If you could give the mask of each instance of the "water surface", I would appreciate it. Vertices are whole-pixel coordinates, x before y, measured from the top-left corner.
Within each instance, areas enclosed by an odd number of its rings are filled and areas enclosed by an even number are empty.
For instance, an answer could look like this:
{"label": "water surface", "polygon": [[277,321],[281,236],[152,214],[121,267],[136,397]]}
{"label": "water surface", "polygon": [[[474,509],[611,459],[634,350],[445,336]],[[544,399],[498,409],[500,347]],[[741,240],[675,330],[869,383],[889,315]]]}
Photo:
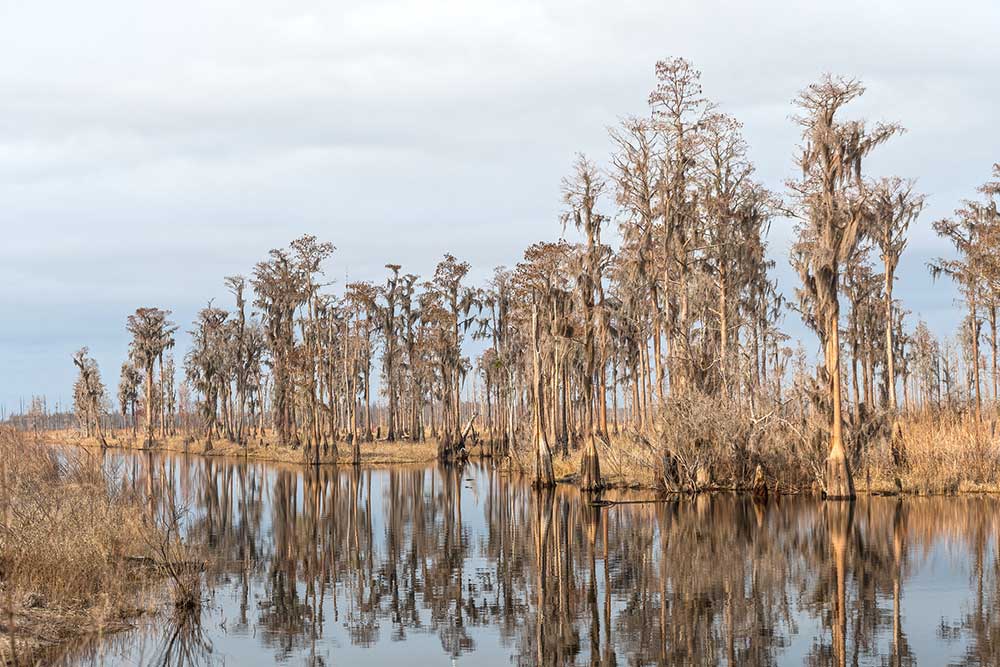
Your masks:
{"label": "water surface", "polygon": [[788,496],[761,506],[741,497],[719,495],[652,503],[637,496],[607,494],[612,504],[597,507],[571,486],[540,494],[482,462],[459,467],[417,466],[371,469],[301,467],[180,455],[108,452],[108,465],[130,485],[152,493],[161,511],[171,502],[184,509],[182,531],[207,560],[204,605],[200,617],[174,621],[168,611],[131,631],[70,646],[58,660],[65,665],[577,665],[1000,665],[1000,567],[996,546],[999,503],[991,498],[863,498],[851,504]]}

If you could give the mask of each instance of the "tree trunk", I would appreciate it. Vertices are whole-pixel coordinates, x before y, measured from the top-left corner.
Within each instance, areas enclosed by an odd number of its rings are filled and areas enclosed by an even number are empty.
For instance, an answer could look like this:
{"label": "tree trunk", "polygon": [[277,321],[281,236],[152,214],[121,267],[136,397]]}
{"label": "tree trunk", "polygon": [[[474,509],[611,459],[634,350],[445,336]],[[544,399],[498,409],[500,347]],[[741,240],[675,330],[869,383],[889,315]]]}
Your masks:
{"label": "tree trunk", "polygon": [[153,431],[154,427],[153,414],[153,362],[151,361],[147,364],[146,371],[146,438],[144,444],[145,447],[153,447]]}
{"label": "tree trunk", "polygon": [[972,378],[974,383],[975,405],[975,414],[977,422],[982,420],[981,410],[982,402],[980,384],[980,360],[979,337],[979,326],[977,320],[977,307],[975,299],[970,300],[970,320],[973,354],[972,364],[973,368]]}
{"label": "tree trunk", "polygon": [[828,499],[854,499],[855,492],[849,464],[843,442],[839,337],[839,307],[835,300],[828,322],[828,332],[826,348],[826,365],[831,385],[832,416],[830,453],[826,461],[825,493]]}
{"label": "tree trunk", "polygon": [[896,391],[895,385],[896,379],[894,361],[893,329],[892,302],[893,271],[885,270],[885,292],[886,342],[887,366],[886,370],[889,405],[890,411],[894,416],[897,410]]}
{"label": "tree trunk", "polygon": [[595,429],[591,428],[587,436],[587,447],[581,459],[580,484],[581,491],[594,491],[599,490],[603,487],[596,437]]}
{"label": "tree trunk", "polygon": [[545,430],[543,384],[541,369],[541,356],[539,336],[538,310],[537,305],[533,305],[532,312],[533,377],[534,411],[534,437],[536,444],[535,467],[535,476],[534,485],[539,488],[551,487],[555,485],[550,449]]}
{"label": "tree trunk", "polygon": [[653,351],[655,368],[656,388],[656,393],[659,405],[663,405],[664,383],[664,369],[662,360],[661,345],[661,315],[655,287],[650,290],[650,297],[653,301]]}
{"label": "tree trunk", "polygon": [[1000,386],[998,383],[998,354],[997,319],[997,305],[994,301],[990,306],[989,313],[990,326],[991,330],[990,339],[992,354],[992,375],[993,397],[995,403],[998,399],[998,390]]}
{"label": "tree trunk", "polygon": [[725,276],[720,274],[719,281],[719,290],[718,299],[720,338],[719,347],[719,362],[721,385],[724,395],[729,397],[728,350],[728,325],[727,308],[728,310]]}
{"label": "tree trunk", "polygon": [[600,433],[607,438],[608,430],[607,389],[607,381],[606,362],[602,357],[599,373],[599,403]]}
{"label": "tree trunk", "polygon": [[859,346],[856,337],[851,346],[851,360],[852,382],[853,401],[854,405],[855,419],[860,419],[861,403],[861,398],[859,386],[858,361],[859,359]]}

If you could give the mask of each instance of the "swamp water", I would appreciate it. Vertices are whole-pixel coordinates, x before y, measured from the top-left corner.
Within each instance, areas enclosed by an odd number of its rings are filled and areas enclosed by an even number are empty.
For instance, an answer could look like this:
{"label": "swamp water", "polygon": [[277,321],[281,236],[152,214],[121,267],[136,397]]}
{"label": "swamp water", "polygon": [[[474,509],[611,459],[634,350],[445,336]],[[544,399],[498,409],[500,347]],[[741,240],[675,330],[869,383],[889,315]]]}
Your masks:
{"label": "swamp water", "polygon": [[139,621],[135,630],[76,643],[51,658],[62,665],[474,665],[911,665],[1000,665],[1000,501],[983,497],[935,498],[863,498],[852,504],[789,496],[760,506],[743,497],[715,495],[653,503],[631,494],[607,493],[610,504],[595,506],[572,486],[541,493],[479,461],[451,468],[434,465],[379,468],[326,467],[319,469],[193,456],[108,451],[106,464],[128,484],[151,491],[163,509],[169,497],[183,512],[181,531],[205,562],[202,612],[178,622],[169,611]]}

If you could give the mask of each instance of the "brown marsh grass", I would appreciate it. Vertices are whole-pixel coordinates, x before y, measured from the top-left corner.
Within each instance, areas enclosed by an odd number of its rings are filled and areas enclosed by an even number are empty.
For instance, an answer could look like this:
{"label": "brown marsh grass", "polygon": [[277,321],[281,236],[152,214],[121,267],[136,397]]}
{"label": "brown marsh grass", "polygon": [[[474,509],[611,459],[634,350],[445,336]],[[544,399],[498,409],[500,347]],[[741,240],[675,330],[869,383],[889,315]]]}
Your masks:
{"label": "brown marsh grass", "polygon": [[0,637],[0,662],[31,665],[31,655],[76,636],[117,631],[130,626],[130,620],[156,608],[162,582],[169,569],[163,560],[177,557],[183,549],[150,514],[141,497],[101,461],[100,453],[82,449],[54,449],[33,436],[0,428],[0,499],[2,526],[0,533],[0,607],[3,616]]}
{"label": "brown marsh grass", "polygon": [[[769,488],[780,493],[818,493],[821,488],[818,465],[826,451],[809,445],[800,432],[780,424],[764,429],[749,447],[733,447],[744,431],[737,427],[719,428],[710,437],[686,424],[681,428],[692,442],[699,441],[698,454],[673,463],[675,468],[688,468],[682,480],[664,480],[664,461],[656,442],[633,433],[623,433],[599,440],[602,477],[608,487],[660,488],[669,491],[719,490],[747,490],[758,462],[762,465]],[[972,414],[928,412],[905,417],[899,421],[903,456],[900,465],[895,465],[888,435],[880,432],[861,443],[851,441],[849,448],[858,493],[882,494],[952,495],[962,493],[1000,493],[1000,435],[996,421],[977,421]],[[566,457],[553,450],[553,471],[558,481],[574,483],[579,470],[582,449],[570,449]],[[530,475],[531,468],[530,452],[513,456],[512,466]],[[704,463],[712,475],[696,480],[696,466]],[[672,451],[685,454],[684,449],[672,443]],[[721,422],[732,417],[718,417]]]}
{"label": "brown marsh grass", "polygon": [[856,475],[858,489],[862,491],[887,492],[895,488],[895,478],[899,478],[899,488],[902,492],[921,494],[1000,493],[1000,449],[994,421],[976,419],[972,413],[928,412],[901,420],[903,460],[899,467],[894,466],[888,441],[881,439],[875,441],[861,456]]}
{"label": "brown marsh grass", "polygon": [[[817,493],[821,487],[819,473],[827,449],[814,445],[807,429],[781,421],[755,426],[748,425],[735,411],[699,406],[681,419],[667,420],[649,435],[626,429],[598,440],[603,483],[610,488],[660,488],[671,491],[747,489],[759,462],[771,489],[781,493]],[[1000,449],[996,420],[977,421],[971,413],[926,410],[900,419],[903,459],[899,466],[895,465],[886,428],[873,430],[871,436],[855,436],[847,443],[858,492],[869,493],[942,494],[1000,492]],[[303,448],[281,447],[272,442],[253,441],[246,447],[224,440],[216,440],[211,450],[204,452],[204,442],[179,435],[160,440],[156,449],[299,464],[311,462]],[[421,442],[378,440],[361,444],[362,465],[386,465],[433,462],[437,457],[437,442],[432,439]],[[563,455],[559,447],[553,447],[553,471],[557,482],[572,484],[577,482],[583,448],[577,445]],[[531,475],[534,451],[527,447],[514,447],[502,464],[516,474]],[[98,439],[83,437],[75,430],[47,432],[48,443],[79,445],[93,452],[101,448]],[[128,448],[141,447],[141,439],[131,438],[129,431],[121,431],[106,439],[110,446]],[[320,462],[350,464],[350,446],[341,442],[337,458],[324,453]],[[674,452],[673,479],[664,480],[664,447]],[[482,450],[473,445],[468,453],[475,458]],[[711,473],[703,478],[697,473],[703,468]]]}
{"label": "brown marsh grass", "polygon": [[[196,439],[183,435],[173,435],[157,440],[153,450],[195,453],[209,456],[242,457],[255,460],[289,463],[311,463],[310,452],[302,447],[295,448],[278,444],[270,440],[251,439],[246,446],[224,439],[214,439],[210,450],[206,451],[204,439]],[[421,442],[402,440],[391,442],[383,440],[361,443],[361,464],[366,465],[379,465],[432,462],[438,458],[437,440],[429,439]],[[100,449],[101,444],[97,437],[85,437],[76,429],[45,432],[45,438],[50,444],[80,446],[91,450]],[[128,429],[111,433],[106,440],[109,447],[128,449],[143,449],[142,437],[134,438]],[[320,462],[325,463],[351,464],[351,449],[349,444],[339,443],[336,458],[329,452],[321,453]]]}

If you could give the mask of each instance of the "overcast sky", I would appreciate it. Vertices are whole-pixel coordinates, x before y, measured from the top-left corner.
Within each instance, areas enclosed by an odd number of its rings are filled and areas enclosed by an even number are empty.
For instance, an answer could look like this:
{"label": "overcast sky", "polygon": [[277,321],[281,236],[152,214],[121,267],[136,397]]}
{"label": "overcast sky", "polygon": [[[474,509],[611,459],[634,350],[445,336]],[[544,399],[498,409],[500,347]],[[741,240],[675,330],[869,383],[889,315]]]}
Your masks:
{"label": "overcast sky", "polygon": [[[264,1],[188,2],[0,0],[0,403],[15,409],[20,398],[42,393],[65,404],[71,397],[73,350],[89,345],[112,391],[126,351],[125,317],[138,306],[168,307],[185,330],[209,297],[227,305],[223,276],[248,271],[269,250],[307,232],[337,245],[331,277],[382,280],[387,261],[426,275],[445,251],[471,262],[478,281],[498,265],[515,263],[531,241],[558,238],[559,184],[578,150],[603,163],[608,153],[607,127],[626,114],[644,114],[656,59],[682,55],[702,70],[705,93],[742,122],[760,178],[776,190],[792,174],[797,132],[789,118],[793,96],[825,71],[860,77],[869,91],[850,111],[874,120],[897,120],[909,129],[870,160],[868,174],[915,177],[930,199],[900,268],[898,293],[909,308],[946,334],[958,323],[952,286],[930,282],[924,263],[944,251],[930,229],[930,221],[948,214],[984,180],[1000,156],[995,120],[1000,103],[1000,2],[884,2],[528,2]],[[787,260],[790,223],[777,221],[770,237],[783,288],[794,286]],[[796,315],[787,315],[787,329],[802,331]]]}

